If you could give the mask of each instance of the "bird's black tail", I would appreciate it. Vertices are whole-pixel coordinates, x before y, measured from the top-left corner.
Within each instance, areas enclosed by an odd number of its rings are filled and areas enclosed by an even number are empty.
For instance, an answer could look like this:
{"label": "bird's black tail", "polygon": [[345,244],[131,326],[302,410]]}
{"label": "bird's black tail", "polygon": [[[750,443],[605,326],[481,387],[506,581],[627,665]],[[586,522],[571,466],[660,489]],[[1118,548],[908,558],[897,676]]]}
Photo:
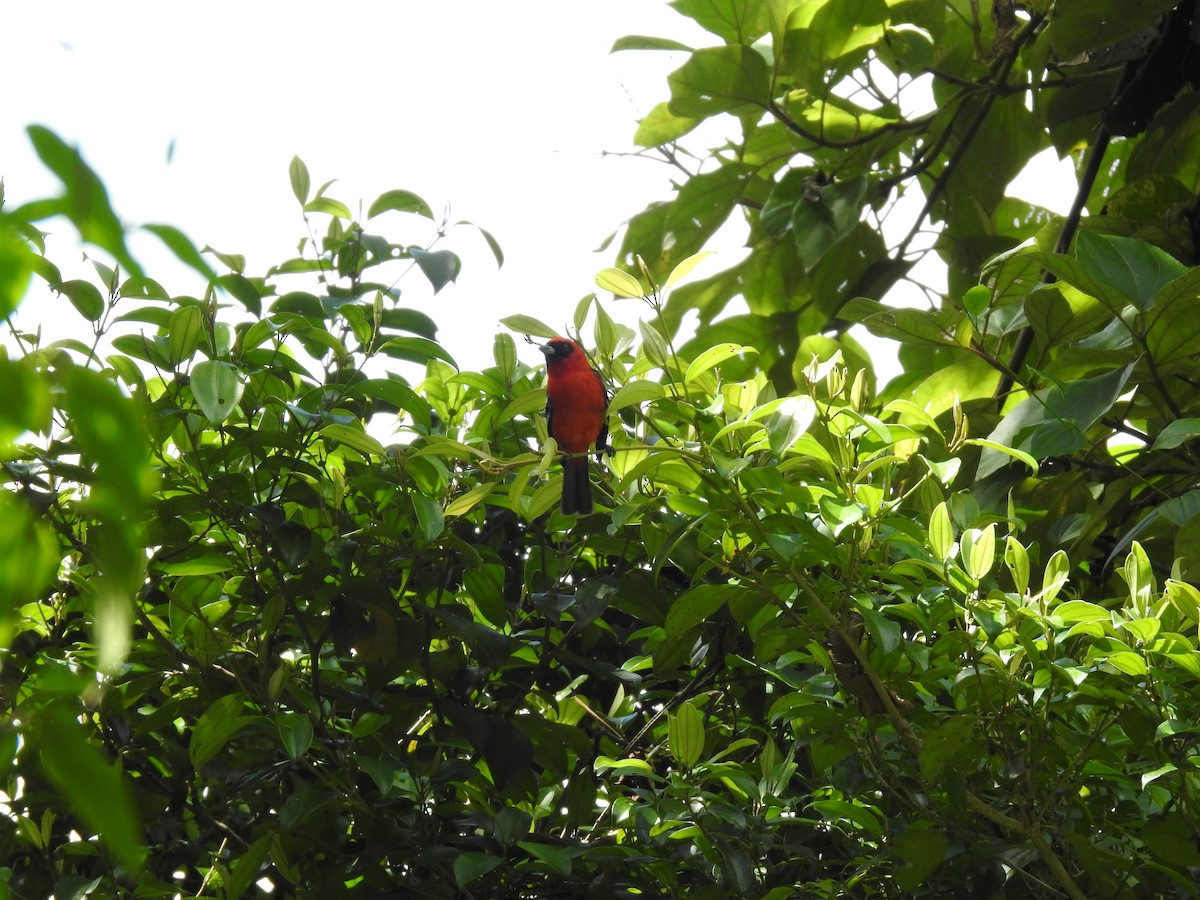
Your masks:
{"label": "bird's black tail", "polygon": [[563,460],[564,476],[561,503],[561,512],[570,515],[590,515],[593,511],[593,506],[588,459],[584,456],[579,458],[569,457]]}

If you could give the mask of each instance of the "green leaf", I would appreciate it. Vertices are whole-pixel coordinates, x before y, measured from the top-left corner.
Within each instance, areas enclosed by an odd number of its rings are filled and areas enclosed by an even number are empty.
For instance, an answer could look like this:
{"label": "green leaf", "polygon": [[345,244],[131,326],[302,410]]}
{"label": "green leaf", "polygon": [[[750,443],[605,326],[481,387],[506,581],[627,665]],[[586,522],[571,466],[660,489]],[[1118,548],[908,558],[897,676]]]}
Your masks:
{"label": "green leaf", "polygon": [[1024,596],[1028,589],[1030,568],[1029,557],[1025,547],[1010,534],[1006,539],[1004,554],[1004,560],[1011,573],[1018,593]]}
{"label": "green leaf", "polygon": [[866,178],[861,177],[821,187],[799,198],[792,209],[792,229],[801,260],[806,270],[811,271],[831,248],[857,228],[869,186]]}
{"label": "green leaf", "polygon": [[279,733],[281,742],[290,759],[297,760],[303,757],[307,752],[312,743],[314,733],[312,721],[307,714],[292,712],[283,712],[276,715],[276,723]]}
{"label": "green leaf", "polygon": [[652,364],[661,368],[667,368],[672,354],[669,346],[659,330],[652,325],[644,321],[639,321],[639,328],[643,341],[642,352]]}
{"label": "green leaf", "polygon": [[690,363],[684,377],[684,383],[689,384],[713,368],[728,360],[736,357],[744,360],[751,354],[756,357],[758,351],[735,343],[723,343],[706,349]]}
{"label": "green leaf", "polygon": [[20,548],[21,552],[0,555],[0,629],[7,627],[11,613],[23,604],[36,601],[55,576],[62,558],[61,548],[49,524],[37,518],[32,507],[15,493],[8,490],[0,492],[0,546]]}
{"label": "green leaf", "polygon": [[1176,420],[1165,426],[1158,434],[1151,448],[1153,450],[1172,450],[1200,434],[1200,418],[1186,418]]}
{"label": "green leaf", "polygon": [[515,332],[536,337],[551,338],[557,336],[559,332],[534,317],[523,315],[515,315],[500,319],[500,323]]}
{"label": "green leaf", "polygon": [[303,207],[307,202],[310,189],[310,176],[306,165],[299,156],[293,156],[289,166],[289,177],[294,196]]}
{"label": "green leaf", "polygon": [[705,243],[724,223],[745,193],[748,180],[753,174],[752,168],[743,164],[727,163],[715,171],[694,176],[681,185],[674,201],[668,204],[662,234],[664,250],[659,262],[667,265],[679,258],[678,266],[688,266],[690,260],[694,260]]}
{"label": "green leaf", "polygon": [[970,751],[978,721],[975,716],[966,713],[946,717],[931,731],[926,734],[919,757],[919,766],[922,777],[928,780],[939,780],[947,771],[959,771],[971,765]]}
{"label": "green leaf", "polygon": [[64,405],[70,417],[72,432],[87,459],[95,464],[97,477],[90,502],[99,504],[110,499],[97,495],[96,486],[111,488],[114,509],[107,511],[114,518],[124,520],[139,509],[145,501],[150,485],[148,479],[148,448],[142,410],[108,378],[80,366],[68,370],[62,381],[65,389]]}
{"label": "green leaf", "polygon": [[412,417],[414,422],[428,428],[432,420],[430,405],[406,384],[397,377],[383,379],[370,379],[354,384],[353,389],[354,393],[382,401],[409,413]]}
{"label": "green leaf", "polygon": [[388,340],[379,347],[379,351],[389,356],[396,358],[424,364],[432,360],[441,360],[457,368],[457,364],[447,350],[440,343],[421,337],[401,337]]}
{"label": "green leaf", "polygon": [[533,857],[546,865],[559,876],[566,878],[570,876],[572,871],[572,857],[578,848],[574,846],[561,847],[552,844],[534,840],[516,841],[516,846],[524,850]]}
{"label": "green leaf", "polygon": [[1169,865],[1192,867],[1200,866],[1200,849],[1197,845],[1194,830],[1187,816],[1177,810],[1151,817],[1141,829],[1141,838],[1153,855]]}
{"label": "green leaf", "polygon": [[894,840],[893,847],[895,854],[907,864],[895,873],[896,886],[905,893],[915,894],[945,858],[948,842],[946,834],[934,823],[928,820],[920,820],[904,830]]}
{"label": "green leaf", "polygon": [[1108,610],[1090,602],[1079,600],[1074,600],[1061,603],[1052,609],[1053,615],[1068,623],[1102,621],[1111,621],[1112,617]]}
{"label": "green leaf", "polygon": [[826,819],[841,826],[850,834],[860,831],[877,838],[882,835],[882,827],[878,815],[872,810],[864,806],[841,800],[819,800],[811,803],[810,807]]}
{"label": "green leaf", "polygon": [[837,537],[846,528],[864,519],[864,510],[858,502],[847,501],[828,495],[824,495],[818,500],[818,505],[822,518]]}
{"label": "green leaf", "polygon": [[255,840],[236,861],[232,866],[228,878],[225,882],[222,896],[227,900],[238,900],[261,875],[262,863],[266,856],[275,835],[268,833]]}
{"label": "green leaf", "polygon": [[1079,338],[1097,332],[1113,319],[1113,312],[1095,298],[1064,282],[1059,282],[1032,291],[1025,297],[1024,308],[1027,319],[1043,346],[1050,347],[1064,345]]}
{"label": "green leaf", "polygon": [[1055,551],[1047,562],[1044,572],[1042,589],[1037,596],[1049,605],[1057,595],[1062,586],[1066,584],[1069,576],[1070,562],[1065,552],[1060,549]]}
{"label": "green leaf", "polygon": [[694,20],[699,26],[716,35],[727,43],[740,43],[751,44],[764,33],[763,0],[671,0],[669,5],[681,14]]}
{"label": "green leaf", "polygon": [[1133,608],[1139,615],[1147,614],[1151,599],[1156,590],[1156,582],[1150,560],[1141,544],[1134,540],[1124,565],[1122,571],[1129,590]]}
{"label": "green leaf", "polygon": [[[967,439],[963,444],[979,446],[1002,456],[1007,456],[1025,463],[1034,474],[1038,473],[1039,466],[1038,461],[1030,454],[1026,452],[989,439]],[[1005,464],[1005,460],[999,458],[999,465],[994,464],[989,460],[989,468],[986,474],[990,474],[1001,466]],[[977,471],[977,477],[982,478],[985,474]]]}
{"label": "green leaf", "polygon": [[673,287],[686,278],[704,260],[713,255],[712,251],[703,251],[688,257],[676,264],[668,276],[663,286],[663,294],[669,293]]}
{"label": "green leaf", "polygon": [[352,213],[344,203],[332,198],[321,196],[317,196],[303,206],[304,213],[321,213],[348,220],[352,219]]}
{"label": "green leaf", "polygon": [[1145,314],[1146,330],[1146,347],[1160,371],[1183,370],[1190,373],[1200,352],[1200,314],[1197,310],[1197,298],[1200,294],[1200,266],[1168,284],[1156,295],[1151,309]]}
{"label": "green leaf", "polygon": [[1154,23],[1178,4],[1172,0],[1141,0],[1133,4],[1126,0],[1057,0],[1047,31],[1052,48],[1059,58],[1070,59],[1088,50],[1113,47],[1123,39]]}
{"label": "green leaf", "polygon": [[810,427],[816,416],[816,403],[807,395],[800,395],[784,399],[769,417],[766,425],[768,440],[772,453],[781,459],[787,451],[793,448]]}
{"label": "green leaf", "polygon": [[451,251],[445,250],[429,251],[417,248],[411,248],[409,252],[411,256],[433,287],[435,294],[456,280],[461,270],[461,262],[458,256]]}
{"label": "green leaf", "polygon": [[501,864],[505,861],[503,857],[475,851],[465,851],[456,854],[454,858],[453,869],[455,880],[459,888],[464,888],[469,884]]}
{"label": "green leaf", "polygon": [[203,330],[203,313],[199,306],[190,305],[181,307],[172,313],[168,327],[168,334],[172,362],[176,364],[190,360],[198,347]]}
{"label": "green leaf", "polygon": [[991,523],[984,529],[970,528],[963,533],[961,543],[961,555],[964,568],[973,579],[979,581],[989,573],[995,562],[995,523]]}
{"label": "green leaf", "polygon": [[203,257],[200,252],[182,231],[172,226],[163,224],[148,224],[141,226],[142,230],[149,232],[159,238],[177,258],[208,280],[216,278],[216,272]]}
{"label": "green leaf", "polygon": [[671,755],[684,770],[691,770],[699,760],[704,748],[705,736],[703,714],[689,701],[681,705],[675,713],[669,715],[668,726],[668,744]]}
{"label": "green leaf", "polygon": [[636,146],[645,147],[655,147],[674,142],[692,130],[700,123],[700,119],[676,115],[671,112],[669,103],[665,101],[655,105],[639,123],[634,135],[633,141]]}
{"label": "green leaf", "polygon": [[437,539],[445,529],[445,514],[440,504],[432,498],[423,496],[413,496],[413,503],[421,534],[428,543]]}
{"label": "green leaf", "polygon": [[1075,257],[1062,254],[1036,252],[1030,254],[1031,260],[1039,264],[1062,281],[1095,298],[1114,316],[1119,316],[1132,300],[1119,289],[1111,285],[1107,281],[1093,273]]}
{"label": "green leaf", "polygon": [[929,528],[929,535],[930,547],[936,558],[945,564],[952,557],[954,546],[954,531],[946,502],[941,502],[934,509],[930,517]]}
{"label": "green leaf", "polygon": [[636,380],[627,383],[617,390],[609,402],[608,411],[612,413],[629,406],[636,406],[660,399],[666,395],[664,387],[656,382],[641,380]]}
{"label": "green leaf", "polygon": [[667,635],[672,637],[683,633],[709,618],[728,602],[743,595],[747,589],[731,584],[702,584],[691,588],[680,595],[673,601],[667,613],[664,627]]}
{"label": "green leaf", "polygon": [[462,516],[482,502],[498,485],[494,482],[477,485],[466,492],[458,496],[447,505],[444,511],[444,516]]}
{"label": "green leaf", "polygon": [[1136,361],[1121,369],[1040,390],[1008,412],[988,437],[985,451],[981,456],[976,478],[983,479],[999,469],[1008,462],[995,445],[1022,451],[1035,459],[1072,454],[1086,445],[1085,432],[1102,416],[1111,410],[1136,365]]}
{"label": "green leaf", "polygon": [[810,0],[805,3],[791,6],[781,43],[779,69],[795,79],[799,86],[819,96],[824,95],[826,82],[835,83],[842,74],[865,59],[868,49],[883,38],[889,16],[888,5],[882,0],[857,0],[853,4],[837,0]]}
{"label": "green leaf", "polygon": [[891,654],[901,644],[902,634],[899,623],[890,618],[885,614],[862,603],[859,603],[859,611],[865,622],[869,633],[881,652],[886,655]]}
{"label": "green leaf", "polygon": [[394,189],[381,194],[371,205],[366,218],[370,219],[386,211],[396,211],[415,214],[432,220],[434,216],[428,203],[418,195],[410,191],[399,189]]}
{"label": "green leaf", "polygon": [[198,771],[219,753],[233,736],[253,721],[254,717],[243,714],[245,698],[241,693],[233,693],[217,698],[196,721],[188,747],[188,755],[194,768]]}
{"label": "green leaf", "polygon": [[[0,219],[0,316],[8,316],[24,299],[33,273],[39,266],[40,257],[32,251],[28,242],[21,234],[19,230]],[[62,281],[58,273],[47,268],[45,263],[42,267],[50,277],[46,279],[52,285]]]}
{"label": "green leaf", "polygon": [[1076,238],[1075,254],[1082,265],[1093,275],[1123,294],[1140,309],[1146,309],[1162,288],[1185,273],[1187,268],[1163,250],[1143,241],[1123,236],[1100,234],[1082,230]]}
{"label": "green leaf", "polygon": [[615,41],[610,51],[612,53],[627,50],[662,50],[691,52],[693,48],[679,42],[670,39],[638,35],[628,35],[619,38]]}
{"label": "green leaf", "polygon": [[1133,651],[1127,650],[1120,650],[1103,656],[1104,661],[1125,674],[1137,677],[1143,676],[1149,671],[1145,659]]}
{"label": "green leaf", "polygon": [[104,297],[96,286],[87,281],[79,280],[70,280],[54,286],[56,290],[67,297],[79,313],[87,320],[91,322],[96,322],[103,316],[106,305]]}
{"label": "green leaf", "polygon": [[753,104],[766,108],[770,101],[770,69],[762,55],[750,47],[739,45],[705,48],[695,51],[684,65],[667,77],[671,91],[670,112],[675,116],[700,119],[735,109],[746,104]]}
{"label": "green leaf", "polygon": [[244,390],[244,384],[236,367],[230,363],[218,360],[206,360],[192,367],[190,381],[193,395],[205,416],[213,424],[219,424],[225,421],[239,402]]}
{"label": "green leaf", "polygon": [[235,567],[233,561],[228,555],[217,553],[207,553],[196,557],[179,560],[169,560],[158,564],[157,568],[169,575],[181,576],[213,574],[226,572]]}
{"label": "green leaf", "polygon": [[36,153],[45,165],[62,181],[65,191],[63,197],[46,208],[40,218],[55,214],[65,215],[77,229],[82,239],[107,251],[130,274],[143,274],[141,269],[129,253],[125,241],[124,229],[110,204],[106,188],[96,174],[85,162],[77,151],[44,126],[30,125],[27,131]]}
{"label": "green leaf", "polygon": [[641,299],[647,295],[638,280],[623,270],[612,268],[607,268],[596,274],[595,282],[598,287],[611,292],[617,296],[632,299]]}
{"label": "green leaf", "polygon": [[347,425],[335,423],[323,426],[319,432],[322,437],[351,448],[365,456],[380,458],[387,456],[387,452],[383,445],[374,437],[357,428]]}

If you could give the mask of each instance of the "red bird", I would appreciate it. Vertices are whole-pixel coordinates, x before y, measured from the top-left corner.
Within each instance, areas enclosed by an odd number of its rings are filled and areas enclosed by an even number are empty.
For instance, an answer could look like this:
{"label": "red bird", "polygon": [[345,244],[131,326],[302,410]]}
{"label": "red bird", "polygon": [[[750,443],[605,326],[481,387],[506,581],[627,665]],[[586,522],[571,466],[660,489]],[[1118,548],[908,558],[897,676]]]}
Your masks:
{"label": "red bird", "polygon": [[587,455],[590,447],[595,443],[598,454],[606,445],[608,432],[605,414],[608,397],[600,372],[591,367],[583,350],[577,343],[562,337],[555,337],[539,348],[546,358],[547,382],[547,401],[546,412],[548,431],[565,455],[561,509],[564,514],[591,514],[593,507]]}

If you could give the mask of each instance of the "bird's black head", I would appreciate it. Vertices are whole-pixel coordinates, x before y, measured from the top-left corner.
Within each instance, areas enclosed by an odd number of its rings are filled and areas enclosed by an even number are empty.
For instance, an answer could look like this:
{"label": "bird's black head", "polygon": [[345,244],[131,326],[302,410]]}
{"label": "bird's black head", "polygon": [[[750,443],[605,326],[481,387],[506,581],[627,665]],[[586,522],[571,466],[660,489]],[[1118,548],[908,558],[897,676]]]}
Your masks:
{"label": "bird's black head", "polygon": [[572,341],[562,337],[554,337],[546,343],[539,346],[540,351],[544,354],[548,363],[564,360],[568,358],[578,350],[577,345]]}

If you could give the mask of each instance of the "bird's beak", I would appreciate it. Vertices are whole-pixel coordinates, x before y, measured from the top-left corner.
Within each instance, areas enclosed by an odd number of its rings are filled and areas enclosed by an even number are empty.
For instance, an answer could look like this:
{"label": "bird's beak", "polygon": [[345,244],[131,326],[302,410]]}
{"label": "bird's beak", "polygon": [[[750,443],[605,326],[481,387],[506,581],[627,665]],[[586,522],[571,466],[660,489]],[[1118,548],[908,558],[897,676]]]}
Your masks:
{"label": "bird's beak", "polygon": [[549,343],[545,344],[538,345],[538,348],[544,356],[548,358],[554,354],[555,350]]}

